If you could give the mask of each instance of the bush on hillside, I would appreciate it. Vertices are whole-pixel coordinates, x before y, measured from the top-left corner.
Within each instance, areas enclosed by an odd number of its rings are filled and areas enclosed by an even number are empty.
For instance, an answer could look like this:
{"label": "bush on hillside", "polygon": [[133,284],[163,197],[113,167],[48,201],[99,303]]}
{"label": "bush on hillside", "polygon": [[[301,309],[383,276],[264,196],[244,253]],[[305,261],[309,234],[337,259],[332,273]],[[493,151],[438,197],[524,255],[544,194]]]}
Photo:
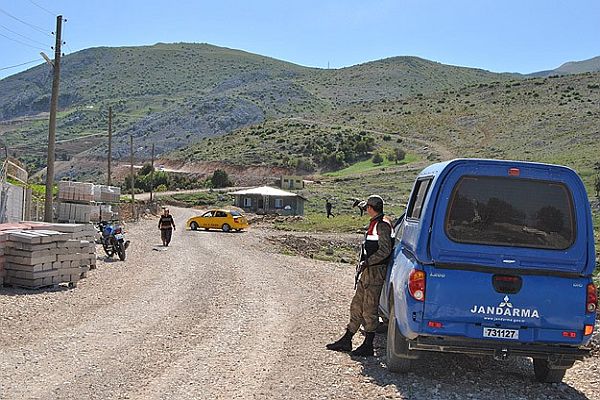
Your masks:
{"label": "bush on hillside", "polygon": [[374,154],[372,158],[372,162],[379,165],[380,164],[384,162],[383,158],[380,153],[376,152]]}
{"label": "bush on hillside", "polygon": [[215,170],[210,180],[212,188],[221,188],[233,186],[233,184],[228,175],[226,171],[220,169],[216,169],[218,170]]}

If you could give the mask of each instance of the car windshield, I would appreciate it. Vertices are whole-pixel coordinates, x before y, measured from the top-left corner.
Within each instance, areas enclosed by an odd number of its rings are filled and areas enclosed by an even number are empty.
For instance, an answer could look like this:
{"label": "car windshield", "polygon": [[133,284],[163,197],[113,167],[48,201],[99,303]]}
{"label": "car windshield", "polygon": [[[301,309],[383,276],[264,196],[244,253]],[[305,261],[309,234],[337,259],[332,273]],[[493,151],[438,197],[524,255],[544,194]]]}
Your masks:
{"label": "car windshield", "polygon": [[570,192],[562,183],[498,177],[462,177],[455,187],[446,216],[445,227],[448,237],[454,241],[464,243],[499,245],[563,250],[571,246],[575,239],[575,226],[573,209]]}

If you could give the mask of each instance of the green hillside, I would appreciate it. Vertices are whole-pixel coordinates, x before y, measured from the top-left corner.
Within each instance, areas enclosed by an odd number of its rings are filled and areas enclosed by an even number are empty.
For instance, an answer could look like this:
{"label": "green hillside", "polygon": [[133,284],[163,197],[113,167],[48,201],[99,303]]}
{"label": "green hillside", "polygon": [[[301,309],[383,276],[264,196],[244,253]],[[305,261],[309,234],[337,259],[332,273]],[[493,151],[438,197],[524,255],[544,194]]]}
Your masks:
{"label": "green hillside", "polygon": [[[434,93],[441,90],[456,89],[469,84],[502,80],[512,77],[475,69],[449,66],[413,57],[397,57],[337,70],[308,68],[246,52],[202,44],[179,43],[137,47],[87,49],[63,57],[57,139],[63,141],[106,134],[108,106],[113,106],[115,139],[114,154],[118,159],[128,154],[128,136],[133,135],[137,147],[148,149],[151,143],[155,143],[158,155],[193,144],[205,137],[218,136],[242,128],[282,118],[324,115],[363,101],[395,101],[420,93]],[[28,161],[31,169],[42,168],[47,128],[47,116],[36,119],[36,115],[49,109],[51,77],[48,65],[41,65],[0,81],[0,131],[17,154]],[[64,149],[59,158],[68,159],[76,154],[80,146],[75,145]],[[105,155],[105,149],[101,146],[87,150],[93,156]]]}

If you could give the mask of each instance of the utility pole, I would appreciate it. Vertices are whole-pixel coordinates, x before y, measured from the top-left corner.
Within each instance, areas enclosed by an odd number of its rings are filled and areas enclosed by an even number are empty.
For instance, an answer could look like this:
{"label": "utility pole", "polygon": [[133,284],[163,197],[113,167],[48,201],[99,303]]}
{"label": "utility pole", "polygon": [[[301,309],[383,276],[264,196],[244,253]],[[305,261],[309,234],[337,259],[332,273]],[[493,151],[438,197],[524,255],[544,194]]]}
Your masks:
{"label": "utility pole", "polygon": [[55,56],[53,64],[53,78],[49,124],[47,161],[46,182],[44,221],[49,222],[53,222],[53,196],[54,174],[55,152],[56,128],[56,116],[58,101],[60,74],[60,69],[61,47],[62,41],[61,37],[62,21],[62,16],[58,14],[56,22],[56,30],[55,34],[56,38],[55,45]]}
{"label": "utility pole", "polygon": [[112,150],[112,107],[109,107],[108,126],[108,162],[107,175],[108,173],[107,181],[107,185],[110,186],[111,184],[111,172]]}
{"label": "utility pole", "polygon": [[134,194],[134,183],[135,179],[134,174],[134,168],[133,147],[133,137],[134,136],[130,135],[130,177],[131,199],[131,208],[132,218],[135,219],[135,208],[134,201],[135,203]]}
{"label": "utility pole", "polygon": [[155,147],[153,142],[151,149],[151,158],[150,187],[150,202],[154,201],[153,200],[153,187],[154,181],[153,183],[154,173],[154,155]]}

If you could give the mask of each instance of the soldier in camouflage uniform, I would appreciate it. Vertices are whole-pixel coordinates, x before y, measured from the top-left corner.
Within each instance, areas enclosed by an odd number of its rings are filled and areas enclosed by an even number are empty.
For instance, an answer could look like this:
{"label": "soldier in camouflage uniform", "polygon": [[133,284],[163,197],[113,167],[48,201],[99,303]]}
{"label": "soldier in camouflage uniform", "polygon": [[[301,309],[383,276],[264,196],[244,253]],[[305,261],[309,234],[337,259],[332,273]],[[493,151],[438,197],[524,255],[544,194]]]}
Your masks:
{"label": "soldier in camouflage uniform", "polygon": [[335,342],[327,345],[327,349],[347,352],[352,350],[352,338],[362,324],[365,332],[365,339],[362,345],[350,353],[355,356],[374,356],[373,339],[379,323],[378,314],[379,300],[393,246],[391,234],[392,230],[390,222],[383,215],[383,200],[380,196],[371,195],[366,202],[366,211],[371,219],[362,247],[361,258],[357,271],[356,291],[351,303],[350,312],[350,320],[346,332],[342,338]]}

